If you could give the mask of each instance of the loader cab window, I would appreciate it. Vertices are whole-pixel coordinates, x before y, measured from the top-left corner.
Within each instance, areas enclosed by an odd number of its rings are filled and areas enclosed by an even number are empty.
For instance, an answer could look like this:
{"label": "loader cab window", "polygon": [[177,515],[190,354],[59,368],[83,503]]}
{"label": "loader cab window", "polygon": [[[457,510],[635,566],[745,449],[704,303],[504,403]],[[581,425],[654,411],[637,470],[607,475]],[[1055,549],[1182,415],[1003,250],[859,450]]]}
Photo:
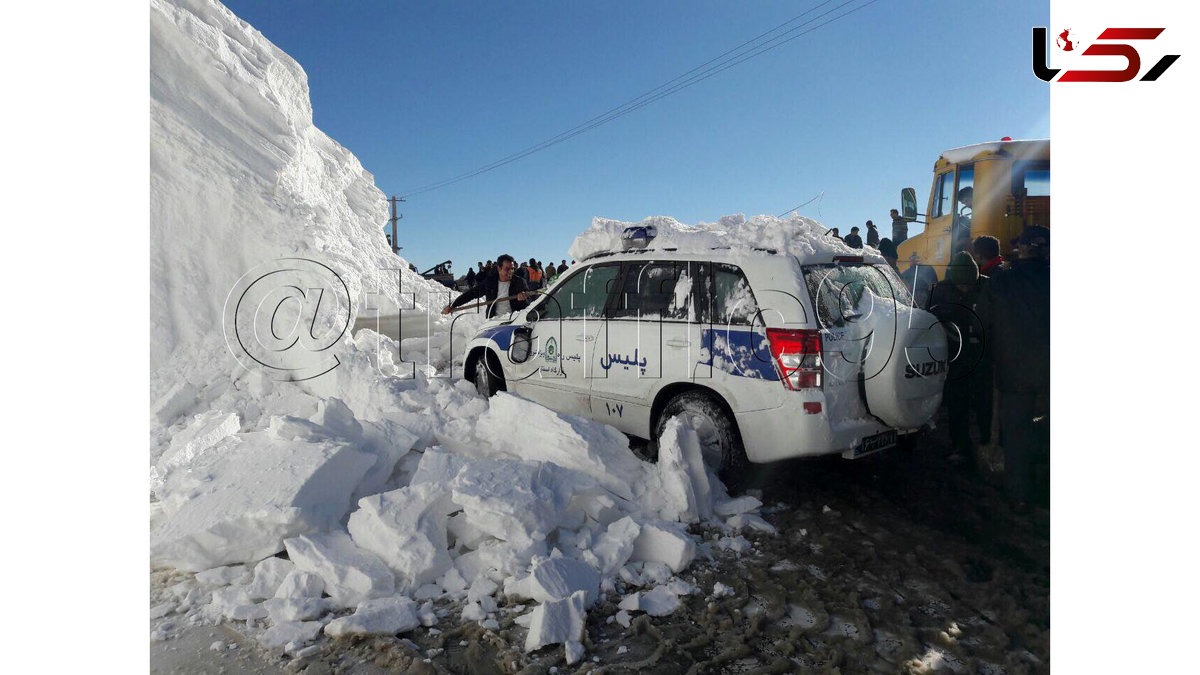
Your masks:
{"label": "loader cab window", "polygon": [[1024,176],[1024,184],[1025,196],[1032,197],[1050,197],[1050,172],[1048,168],[1044,170],[1031,170],[1026,172]]}
{"label": "loader cab window", "polygon": [[1050,223],[1050,166],[1048,161],[1026,161],[1015,163],[1013,168],[1012,187],[1016,215],[1020,217],[1022,226],[1038,225],[1049,227]]}
{"label": "loader cab window", "polygon": [[934,218],[951,215],[955,212],[954,203],[954,171],[949,171],[939,175],[935,178],[935,200],[933,216]]}

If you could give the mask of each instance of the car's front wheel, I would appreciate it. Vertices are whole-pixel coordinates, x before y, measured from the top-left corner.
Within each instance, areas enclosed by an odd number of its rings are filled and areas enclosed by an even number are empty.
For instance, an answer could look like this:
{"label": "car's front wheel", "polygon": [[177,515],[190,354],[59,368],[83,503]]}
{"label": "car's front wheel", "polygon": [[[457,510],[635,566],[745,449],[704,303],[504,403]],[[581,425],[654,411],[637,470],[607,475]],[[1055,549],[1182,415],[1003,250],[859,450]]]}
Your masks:
{"label": "car's front wheel", "polygon": [[675,396],[668,402],[659,416],[654,433],[656,440],[660,438],[668,420],[678,416],[688,426],[695,430],[700,441],[701,451],[706,465],[713,469],[731,490],[743,484],[748,474],[749,464],[736,423],[729,411],[714,396],[702,391],[685,391]]}
{"label": "car's front wheel", "polygon": [[495,365],[489,363],[488,354],[485,350],[480,356],[478,361],[475,365],[475,375],[474,380],[476,389],[478,393],[486,398],[493,396],[503,388],[503,382],[502,375],[498,372],[493,372]]}

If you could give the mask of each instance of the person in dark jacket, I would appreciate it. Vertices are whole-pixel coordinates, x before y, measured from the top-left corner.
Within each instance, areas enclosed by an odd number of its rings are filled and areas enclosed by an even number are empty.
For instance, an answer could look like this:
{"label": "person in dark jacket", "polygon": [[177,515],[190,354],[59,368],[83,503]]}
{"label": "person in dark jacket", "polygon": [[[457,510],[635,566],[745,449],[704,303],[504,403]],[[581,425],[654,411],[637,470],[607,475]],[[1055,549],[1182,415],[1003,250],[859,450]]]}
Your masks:
{"label": "person in dark jacket", "polygon": [[898,261],[898,254],[896,245],[888,238],[882,238],[878,247],[880,254],[894,271],[899,274]]}
{"label": "person in dark jacket", "polygon": [[895,209],[891,209],[890,214],[892,221],[892,240],[894,244],[898,246],[908,238],[908,222],[900,215],[899,211]]}
{"label": "person in dark jacket", "polygon": [[850,233],[846,235],[844,239],[845,243],[852,248],[861,249],[863,248],[863,243],[857,225],[851,228]]}
{"label": "person in dark jacket", "polygon": [[1005,488],[1016,511],[1024,510],[1031,496],[1032,462],[1037,440],[1034,418],[1049,417],[1050,363],[1050,236],[1048,228],[1033,226],[1025,229],[1018,240],[1018,258],[996,272],[981,295],[976,309],[984,331],[985,345],[991,352],[996,371],[996,387],[999,397],[1001,440],[1005,458]]}
{"label": "person in dark jacket", "polygon": [[866,245],[873,247],[878,248],[880,243],[880,236],[878,230],[871,220],[867,220],[865,224],[867,231]]}
{"label": "person in dark jacket", "polygon": [[996,270],[1006,261],[1000,252],[1000,244],[998,239],[991,236],[984,235],[976,238],[973,242],[974,257],[979,266],[980,275],[992,277]]}
{"label": "person in dark jacket", "polygon": [[[525,280],[515,274],[515,262],[513,257],[504,253],[497,260],[496,273],[485,276],[470,289],[462,294],[442,310],[442,314],[448,314],[455,308],[482,297],[488,301],[486,317],[491,318],[497,315],[503,315],[513,311],[519,311],[527,306],[529,289]],[[515,296],[511,299],[503,299]]]}
{"label": "person in dark jacket", "polygon": [[946,332],[951,360],[943,398],[948,414],[953,457],[961,459],[974,455],[970,432],[970,421],[973,412],[981,446],[991,443],[993,371],[990,359],[984,347],[982,326],[974,308],[987,282],[987,277],[981,277],[974,259],[967,252],[959,252],[947,268],[946,279],[934,285],[929,311],[939,319]]}

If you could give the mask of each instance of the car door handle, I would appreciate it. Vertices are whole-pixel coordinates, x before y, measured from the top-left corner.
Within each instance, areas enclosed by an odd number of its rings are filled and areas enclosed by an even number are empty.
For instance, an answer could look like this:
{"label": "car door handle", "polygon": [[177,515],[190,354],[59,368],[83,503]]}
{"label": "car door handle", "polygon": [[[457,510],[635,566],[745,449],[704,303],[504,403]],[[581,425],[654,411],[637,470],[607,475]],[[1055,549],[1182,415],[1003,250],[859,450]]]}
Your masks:
{"label": "car door handle", "polygon": [[682,339],[671,339],[666,341],[666,345],[676,348],[681,348],[685,347],[690,346],[690,341]]}
{"label": "car door handle", "polygon": [[590,335],[584,335],[582,336],[577,336],[576,339],[578,341],[587,342],[591,342],[595,340],[595,337]]}

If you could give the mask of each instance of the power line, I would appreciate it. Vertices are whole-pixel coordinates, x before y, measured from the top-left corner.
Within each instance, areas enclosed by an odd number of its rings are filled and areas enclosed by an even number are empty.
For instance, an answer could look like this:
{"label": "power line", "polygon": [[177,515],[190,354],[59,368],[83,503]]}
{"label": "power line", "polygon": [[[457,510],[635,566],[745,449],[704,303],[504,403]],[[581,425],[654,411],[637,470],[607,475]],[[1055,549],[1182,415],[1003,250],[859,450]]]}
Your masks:
{"label": "power line", "polygon": [[819,199],[823,198],[824,191],[821,191],[820,193],[807,201],[788,210],[776,216],[781,218],[786,215],[795,211]]}
{"label": "power line", "polygon": [[612,109],[559,134],[513,154],[459,175],[420,187],[404,193],[404,197],[438,189],[499,168],[603,125],[698,83],[730,68],[785,44],[867,7],[880,0],[869,0],[865,3],[789,37],[784,37],[859,0],[847,0],[829,10],[739,54],[743,48],[833,1],[825,0],[812,8],[694,68],[679,76]]}

